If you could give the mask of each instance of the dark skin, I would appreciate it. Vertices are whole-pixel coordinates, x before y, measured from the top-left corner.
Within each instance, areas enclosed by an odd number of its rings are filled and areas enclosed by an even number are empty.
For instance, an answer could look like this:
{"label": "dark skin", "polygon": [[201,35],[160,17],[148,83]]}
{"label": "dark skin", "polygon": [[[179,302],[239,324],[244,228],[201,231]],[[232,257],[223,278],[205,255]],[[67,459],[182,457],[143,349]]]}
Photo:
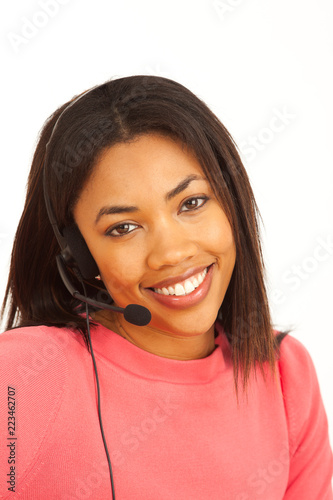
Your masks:
{"label": "dark skin", "polygon": [[[214,350],[214,323],[230,281],[236,258],[235,244],[229,222],[220,204],[216,198],[195,156],[177,141],[157,134],[148,134],[140,137],[131,142],[117,144],[106,150],[82,192],[74,210],[74,217],[100,270],[100,275],[116,304],[122,308],[133,302],[147,307],[153,316],[151,322],[142,328],[126,322],[123,315],[104,310],[97,312],[94,319],[143,349],[163,357],[185,360],[204,358]],[[177,295],[173,294],[177,283]]]}

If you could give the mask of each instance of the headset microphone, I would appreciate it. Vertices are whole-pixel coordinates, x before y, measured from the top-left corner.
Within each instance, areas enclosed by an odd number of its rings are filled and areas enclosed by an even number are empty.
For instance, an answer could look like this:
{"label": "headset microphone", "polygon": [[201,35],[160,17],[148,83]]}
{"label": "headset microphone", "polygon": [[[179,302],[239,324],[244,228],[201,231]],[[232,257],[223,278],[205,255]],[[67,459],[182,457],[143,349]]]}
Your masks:
{"label": "headset microphone", "polygon": [[[99,308],[112,310],[123,314],[126,321],[138,326],[143,326],[148,324],[151,319],[151,314],[149,310],[142,306],[135,304],[130,304],[123,308],[111,305],[112,299],[106,290],[102,292],[106,294],[106,301],[101,301],[87,296],[85,284],[84,280],[94,279],[99,273],[99,269],[79,229],[76,224],[66,227],[61,230],[58,226],[48,193],[46,179],[46,160],[48,153],[48,148],[61,117],[68,108],[72,106],[87,93],[91,91],[88,91],[82,95],[71,103],[65,109],[60,115],[54,126],[50,137],[46,146],[46,156],[44,160],[43,179],[43,187],[45,203],[48,217],[56,238],[60,246],[61,252],[56,258],[57,267],[62,280],[69,293],[75,298],[85,303],[86,307],[87,334],[95,373],[97,390],[98,413],[101,432],[109,467],[112,499],[115,500],[115,492],[113,475],[110,457],[103,429],[100,402],[100,394],[98,373],[91,340],[89,318],[89,305]],[[82,286],[84,294],[82,294],[78,291],[73,283],[67,269],[68,267],[72,270]]]}
{"label": "headset microphone", "polygon": [[95,277],[99,272],[97,265],[83,237],[76,224],[64,228],[62,232],[59,230],[47,191],[46,184],[46,172],[44,167],[43,177],[44,197],[48,216],[57,240],[61,249],[61,253],[56,258],[58,270],[65,286],[72,296],[97,308],[113,310],[124,314],[125,320],[137,326],[145,326],[151,321],[151,314],[149,310],[143,306],[136,304],[130,304],[124,308],[114,306],[109,303],[112,299],[105,289],[104,293],[108,296],[108,301],[100,301],[83,295],[75,288],[67,271],[66,266],[70,267],[74,272],[80,283],[82,284],[84,279],[90,279]]}
{"label": "headset microphone", "polygon": [[[151,312],[146,308],[137,304],[130,304],[123,308],[111,305],[106,302],[96,300],[83,295],[77,290],[75,288],[70,280],[69,274],[66,270],[64,261],[62,255],[58,255],[56,259],[58,270],[63,281],[66,287],[72,296],[82,301],[83,302],[98,308],[107,309],[118,312],[123,313],[125,320],[132,324],[139,326],[145,326],[151,321]],[[82,277],[77,276],[80,281],[82,281]],[[78,275],[77,270],[76,273]]]}

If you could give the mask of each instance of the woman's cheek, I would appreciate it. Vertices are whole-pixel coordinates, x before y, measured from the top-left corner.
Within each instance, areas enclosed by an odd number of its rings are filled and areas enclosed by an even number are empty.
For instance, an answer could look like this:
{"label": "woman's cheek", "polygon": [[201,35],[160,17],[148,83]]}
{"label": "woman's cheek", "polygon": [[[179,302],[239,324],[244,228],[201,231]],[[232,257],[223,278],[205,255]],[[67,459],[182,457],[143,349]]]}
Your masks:
{"label": "woman's cheek", "polygon": [[121,277],[121,275],[119,276],[115,273],[111,271],[106,272],[108,273],[103,274],[103,276],[104,282],[108,289],[111,295],[114,297],[117,295],[122,295],[125,293],[128,286],[128,282]]}
{"label": "woman's cheek", "polygon": [[215,220],[213,223],[206,227],[206,229],[203,240],[204,241],[204,245],[210,253],[215,253],[217,256],[223,254],[234,251],[235,245],[232,230],[228,222],[226,222],[223,217],[219,222]]}
{"label": "woman's cheek", "polygon": [[111,263],[106,266],[101,266],[101,276],[110,294],[114,299],[118,296],[121,297],[129,294],[139,282],[139,278],[135,270],[135,266],[131,266],[129,262],[119,261],[113,257],[111,255],[108,260]]}

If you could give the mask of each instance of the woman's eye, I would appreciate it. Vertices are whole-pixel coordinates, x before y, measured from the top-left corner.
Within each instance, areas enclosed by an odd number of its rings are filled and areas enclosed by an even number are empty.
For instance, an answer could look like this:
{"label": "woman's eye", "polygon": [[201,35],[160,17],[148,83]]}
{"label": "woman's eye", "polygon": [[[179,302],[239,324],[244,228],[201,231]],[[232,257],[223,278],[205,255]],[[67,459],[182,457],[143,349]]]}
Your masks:
{"label": "woman's eye", "polygon": [[201,207],[207,202],[209,198],[205,196],[201,196],[199,197],[193,197],[188,199],[184,202],[182,206],[183,210],[180,210],[184,212],[193,210],[197,209]]}
{"label": "woman's eye", "polygon": [[124,223],[113,227],[109,229],[106,233],[107,237],[108,236],[118,237],[126,235],[132,232],[137,226],[133,224],[128,223]]}

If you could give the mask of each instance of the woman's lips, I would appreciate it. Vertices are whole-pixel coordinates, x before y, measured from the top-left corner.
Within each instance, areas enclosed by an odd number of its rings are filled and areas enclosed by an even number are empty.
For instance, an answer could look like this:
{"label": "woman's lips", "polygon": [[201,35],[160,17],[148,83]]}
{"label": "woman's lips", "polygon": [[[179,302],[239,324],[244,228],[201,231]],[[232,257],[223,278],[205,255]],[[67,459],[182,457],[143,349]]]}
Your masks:
{"label": "woman's lips", "polygon": [[208,266],[206,265],[207,266],[202,266],[190,269],[181,275],[170,278],[165,279],[149,287],[149,288],[153,288],[155,289],[159,288],[161,289],[164,287],[168,288],[169,286],[173,286],[178,283],[184,281],[189,278],[194,276],[195,275],[204,271]]}
{"label": "woman's lips", "polygon": [[207,272],[201,284],[191,292],[185,295],[165,295],[161,293],[156,292],[149,288],[145,289],[148,294],[155,300],[163,305],[164,305],[173,309],[181,309],[196,305],[204,299],[208,293],[211,284],[214,266],[215,265],[211,265],[207,268]]}

